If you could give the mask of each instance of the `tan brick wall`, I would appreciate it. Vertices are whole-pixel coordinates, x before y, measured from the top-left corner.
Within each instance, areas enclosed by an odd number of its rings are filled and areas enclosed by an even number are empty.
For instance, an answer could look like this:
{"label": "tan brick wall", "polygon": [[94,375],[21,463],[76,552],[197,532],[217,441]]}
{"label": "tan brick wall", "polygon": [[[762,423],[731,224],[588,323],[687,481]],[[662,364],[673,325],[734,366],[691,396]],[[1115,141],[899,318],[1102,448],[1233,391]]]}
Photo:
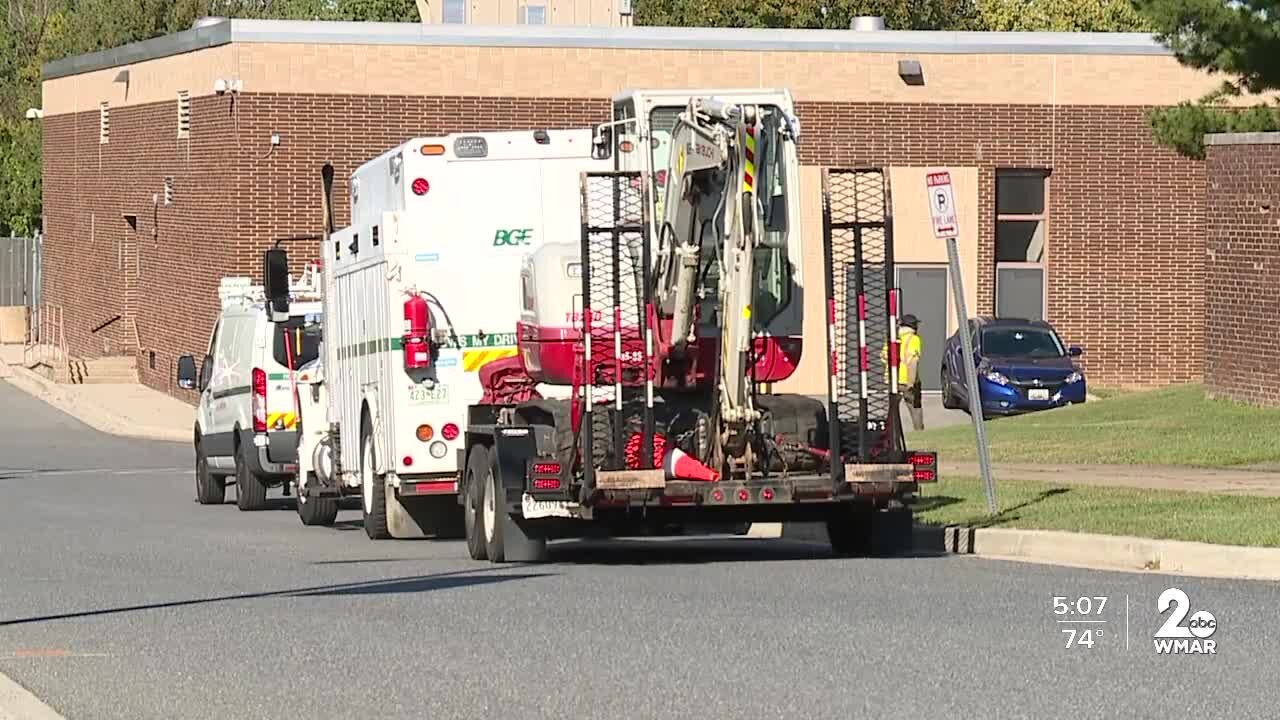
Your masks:
{"label": "tan brick wall", "polygon": [[[132,65],[128,98],[123,85],[112,82],[119,69],[101,70],[47,81],[44,85],[45,116],[94,109],[105,99],[115,106],[166,101],[184,89],[196,96],[210,94],[217,77],[240,77],[246,93],[285,93],[526,97],[608,97],[625,87],[788,87],[799,100],[879,103],[1019,105],[1161,105],[1197,98],[1218,85],[1220,80],[1182,66],[1171,56],[1153,56],[782,52],[500,47],[453,47],[295,43],[240,43]],[[909,87],[897,76],[897,59],[917,58],[922,64],[926,85]]]}
{"label": "tan brick wall", "polygon": [[[83,354],[101,353],[102,337],[121,323],[92,334],[95,325],[126,310],[125,275],[118,269],[120,244],[126,239],[122,212],[138,215],[136,295],[144,380],[169,390],[176,355],[203,350],[214,317],[218,276],[234,273],[260,274],[260,252],[275,237],[316,232],[319,218],[318,168],[332,160],[337,170],[336,198],[346,197],[345,177],[360,163],[413,135],[461,131],[577,127],[609,117],[608,100],[271,94],[246,93],[241,98],[196,98],[190,141],[175,140],[175,107],[167,101],[113,110],[111,144],[98,145],[97,111],[46,118],[45,204],[48,221],[45,297],[65,306],[72,349]],[[1153,145],[1140,107],[1074,107],[802,102],[798,109],[806,133],[800,156],[805,166],[874,164],[898,168],[956,167],[962,205],[971,204],[975,242],[972,313],[991,312],[993,305],[994,176],[996,167],[1051,167],[1048,315],[1070,342],[1084,345],[1091,382],[1200,380],[1202,372],[1204,264],[1190,259],[1203,257],[1202,166]],[[823,385],[811,343],[797,389],[821,393]],[[169,173],[175,176],[175,206],[153,210],[151,199]],[[809,239],[817,244],[815,171],[807,169]],[[908,202],[919,170],[894,171],[898,195]],[[805,250],[807,286],[821,287],[812,245]],[[821,343],[821,313],[807,317],[810,342]],[[902,252],[919,261],[928,243],[904,241]],[[924,218],[898,217],[917,237]],[[269,137],[280,132],[283,144],[272,151]],[[338,222],[346,222],[346,206],[337,203]],[[151,350],[157,353],[157,370],[147,369]],[[946,249],[934,245],[940,263]]]}
{"label": "tan brick wall", "polygon": [[1208,183],[1205,197],[1207,252],[1206,256],[1205,373],[1207,387],[1212,394],[1254,404],[1280,406],[1280,138],[1269,144],[1209,145],[1207,160]]}

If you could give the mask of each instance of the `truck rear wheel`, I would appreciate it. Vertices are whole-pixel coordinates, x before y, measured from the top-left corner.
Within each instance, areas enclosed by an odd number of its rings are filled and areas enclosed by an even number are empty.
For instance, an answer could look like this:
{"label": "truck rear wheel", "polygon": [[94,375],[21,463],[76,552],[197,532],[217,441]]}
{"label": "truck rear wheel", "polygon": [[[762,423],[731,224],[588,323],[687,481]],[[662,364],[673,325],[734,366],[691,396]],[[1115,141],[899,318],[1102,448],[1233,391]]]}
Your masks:
{"label": "truck rear wheel", "polygon": [[483,489],[481,516],[484,532],[486,554],[491,563],[516,562],[544,562],[549,558],[545,538],[529,536],[507,510],[505,500],[505,493],[501,485],[496,455],[486,454],[491,456],[482,481]]}
{"label": "truck rear wheel", "polygon": [[463,503],[465,537],[469,555],[474,560],[487,560],[486,532],[482,512],[483,501],[487,469],[491,461],[489,448],[483,445],[476,445],[471,448],[467,461]]}
{"label": "truck rear wheel", "polygon": [[197,502],[204,505],[221,504],[225,503],[225,479],[211,475],[207,457],[203,450],[201,442],[197,439],[196,446],[196,461],[195,474],[196,496]]}
{"label": "truck rear wheel", "polygon": [[305,495],[303,489],[299,486],[296,498],[296,509],[301,520],[305,526],[330,526],[334,524],[339,510],[338,497],[309,497]]}
{"label": "truck rear wheel", "polygon": [[889,556],[911,551],[912,547],[912,516],[909,508],[880,510],[862,504],[839,508],[826,524],[833,554],[840,557]]}
{"label": "truck rear wheel", "polygon": [[252,446],[247,447],[242,444],[237,449],[235,464],[236,480],[236,498],[238,508],[242,511],[257,511],[264,510],[267,505],[267,485],[251,471],[248,455]]}
{"label": "truck rear wheel", "polygon": [[386,486],[385,477],[376,473],[375,451],[371,425],[367,420],[363,424],[361,436],[361,466],[363,522],[368,538],[378,540],[391,538],[388,528],[386,502]]}

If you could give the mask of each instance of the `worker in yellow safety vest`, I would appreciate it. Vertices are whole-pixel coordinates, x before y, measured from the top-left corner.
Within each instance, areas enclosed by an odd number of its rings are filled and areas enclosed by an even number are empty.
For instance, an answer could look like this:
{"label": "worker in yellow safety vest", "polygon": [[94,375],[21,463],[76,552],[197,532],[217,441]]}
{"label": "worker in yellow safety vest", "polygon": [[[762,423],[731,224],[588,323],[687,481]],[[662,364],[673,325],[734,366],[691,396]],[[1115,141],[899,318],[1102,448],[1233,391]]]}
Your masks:
{"label": "worker in yellow safety vest", "polygon": [[[923,347],[921,337],[918,333],[919,321],[917,317],[911,314],[905,314],[899,322],[899,371],[898,384],[899,396],[907,407],[912,421],[913,428],[918,431],[924,429],[922,402],[922,384],[918,372]],[[882,359],[886,364],[886,380],[888,372],[888,350],[886,346],[881,353]]]}

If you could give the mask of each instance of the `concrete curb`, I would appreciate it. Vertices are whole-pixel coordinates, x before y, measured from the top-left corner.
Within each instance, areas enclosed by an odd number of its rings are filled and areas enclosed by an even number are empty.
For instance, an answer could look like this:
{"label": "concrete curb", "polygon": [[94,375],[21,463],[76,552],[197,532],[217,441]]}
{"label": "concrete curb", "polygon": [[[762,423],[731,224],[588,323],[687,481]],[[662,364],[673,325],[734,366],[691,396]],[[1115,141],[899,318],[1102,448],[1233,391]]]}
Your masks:
{"label": "concrete curb", "polygon": [[35,695],[2,673],[0,673],[0,720],[66,720],[63,716],[38,699]]}
{"label": "concrete curb", "polygon": [[104,433],[137,439],[173,442],[191,442],[191,432],[189,428],[149,427],[123,421],[112,410],[81,398],[74,398],[59,385],[21,366],[10,366],[11,376],[4,378],[10,384],[59,410]]}
{"label": "concrete curb", "polygon": [[[1280,548],[1251,547],[1073,532],[951,526],[942,527],[916,524],[913,532],[915,551],[981,556],[986,558],[1035,562],[1083,568],[1235,579],[1280,581]],[[782,523],[754,523],[747,535],[754,538],[785,538],[826,543],[826,532],[820,523],[788,523],[785,534]]]}
{"label": "concrete curb", "polygon": [[1182,541],[1072,532],[948,526],[944,528],[934,528],[928,545],[939,539],[944,552],[979,555],[991,558],[1036,561],[1063,565],[1124,571],[1254,580],[1280,580],[1280,548],[1249,547]]}

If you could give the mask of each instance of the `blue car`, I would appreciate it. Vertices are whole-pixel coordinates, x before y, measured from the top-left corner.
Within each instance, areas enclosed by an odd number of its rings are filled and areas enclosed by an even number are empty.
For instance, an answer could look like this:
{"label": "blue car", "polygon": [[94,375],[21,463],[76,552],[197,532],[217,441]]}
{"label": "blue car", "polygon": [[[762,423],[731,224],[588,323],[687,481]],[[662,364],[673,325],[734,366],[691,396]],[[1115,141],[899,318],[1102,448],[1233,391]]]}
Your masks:
{"label": "blue car", "polygon": [[[984,417],[1018,414],[1086,402],[1086,384],[1084,376],[1073,360],[1083,354],[1083,350],[1077,346],[1066,347],[1051,324],[1040,320],[977,318],[968,322],[976,358],[978,386]],[[950,409],[970,409],[963,360],[963,347],[960,336],[957,332],[948,339],[942,360],[941,377],[943,406]]]}

